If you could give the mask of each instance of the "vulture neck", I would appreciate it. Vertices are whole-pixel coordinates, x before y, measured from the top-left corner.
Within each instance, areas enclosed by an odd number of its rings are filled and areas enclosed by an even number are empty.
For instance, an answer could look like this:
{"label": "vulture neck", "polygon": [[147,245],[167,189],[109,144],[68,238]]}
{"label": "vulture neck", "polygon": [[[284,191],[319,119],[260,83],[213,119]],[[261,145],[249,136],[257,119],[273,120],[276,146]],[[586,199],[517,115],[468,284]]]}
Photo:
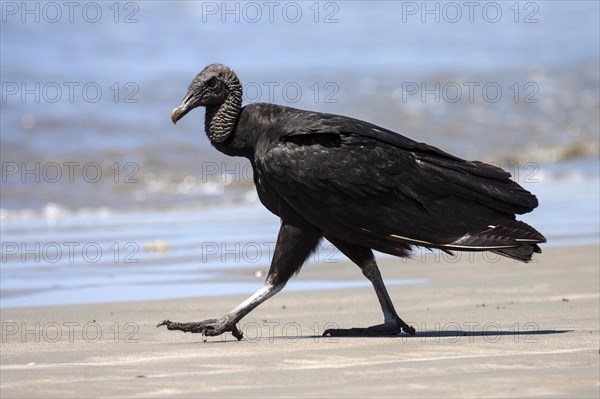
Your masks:
{"label": "vulture neck", "polygon": [[209,106],[206,107],[205,125],[205,132],[212,143],[221,143],[228,139],[232,134],[234,130],[240,113],[242,101],[242,87],[237,78],[234,74],[227,80],[226,85],[229,93],[223,103],[219,105]]}

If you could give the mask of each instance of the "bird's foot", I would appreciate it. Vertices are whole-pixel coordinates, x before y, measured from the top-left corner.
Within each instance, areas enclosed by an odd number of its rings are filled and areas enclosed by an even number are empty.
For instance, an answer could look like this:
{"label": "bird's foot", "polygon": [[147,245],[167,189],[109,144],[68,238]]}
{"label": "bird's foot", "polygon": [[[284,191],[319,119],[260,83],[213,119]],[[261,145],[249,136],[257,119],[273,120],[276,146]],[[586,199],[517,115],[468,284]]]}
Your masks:
{"label": "bird's foot", "polygon": [[323,332],[323,336],[340,337],[347,337],[368,336],[377,337],[394,336],[399,334],[403,331],[411,335],[415,335],[415,329],[402,321],[398,322],[377,325],[364,328],[336,329],[329,329]]}
{"label": "bird's foot", "polygon": [[173,322],[169,320],[165,320],[158,324],[157,327],[166,326],[168,330],[176,330],[193,333],[199,333],[206,336],[216,336],[229,331],[237,340],[241,340],[243,336],[242,332],[240,332],[234,323],[229,322],[225,317],[221,319],[209,319],[198,322]]}

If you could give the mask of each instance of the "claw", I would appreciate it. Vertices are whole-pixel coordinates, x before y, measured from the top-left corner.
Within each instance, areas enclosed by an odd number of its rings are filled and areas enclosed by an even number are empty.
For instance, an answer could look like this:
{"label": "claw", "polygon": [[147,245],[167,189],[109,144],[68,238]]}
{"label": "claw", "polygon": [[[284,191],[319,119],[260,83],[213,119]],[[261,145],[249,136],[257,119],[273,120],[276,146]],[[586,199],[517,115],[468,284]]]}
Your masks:
{"label": "claw", "polygon": [[230,330],[232,334],[237,340],[243,339],[243,334],[239,331],[235,325],[231,326],[223,319],[208,319],[200,322],[189,322],[185,323],[173,322],[169,320],[164,320],[157,325],[157,327],[166,326],[168,330],[179,330],[184,332],[199,333],[205,336],[216,336]]}
{"label": "claw", "polygon": [[243,333],[238,330],[237,326],[234,325],[231,332],[232,334],[238,341],[242,339],[243,337]]}
{"label": "claw", "polygon": [[412,336],[414,336],[416,333],[416,331],[414,327],[410,326],[404,326],[403,325],[402,330]]}
{"label": "claw", "polygon": [[162,326],[164,325],[168,327],[170,325],[171,321],[166,319],[156,325],[157,328]]}

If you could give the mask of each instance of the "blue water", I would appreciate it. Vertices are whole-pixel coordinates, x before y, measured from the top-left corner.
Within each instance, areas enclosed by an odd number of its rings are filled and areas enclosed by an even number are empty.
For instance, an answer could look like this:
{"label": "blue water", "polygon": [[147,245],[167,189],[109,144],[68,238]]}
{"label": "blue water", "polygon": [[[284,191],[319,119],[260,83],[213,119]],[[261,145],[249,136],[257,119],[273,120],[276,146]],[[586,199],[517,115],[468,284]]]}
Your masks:
{"label": "blue water", "polygon": [[[72,13],[63,2],[3,2],[0,44],[1,60],[0,156],[2,163],[0,210],[2,252],[0,297],[4,306],[18,306],[115,300],[160,298],[203,293],[254,291],[264,278],[279,222],[258,204],[246,161],[226,158],[211,148],[203,132],[203,111],[194,111],[174,127],[169,118],[170,110],[181,100],[191,79],[208,63],[221,62],[235,69],[245,86],[245,103],[261,101],[347,115],[368,120],[466,158],[495,162],[512,172],[517,181],[538,195],[541,207],[523,218],[548,236],[549,245],[597,244],[599,231],[600,75],[599,3],[595,1],[478,2],[471,11],[463,2],[276,2],[272,7],[262,2],[171,2],[151,1],[79,3]],[[326,243],[312,263],[342,260]],[[144,245],[161,239],[171,247],[162,253],[144,250]],[[490,85],[503,91],[495,101],[482,88]],[[171,288],[157,294],[160,283]],[[247,269],[249,275],[239,276],[238,268]],[[69,243],[77,243],[71,259]],[[97,262],[93,251],[102,248]],[[328,282],[344,286],[352,282]]]}
{"label": "blue water", "polygon": [[[120,4],[117,15],[113,2],[81,3],[70,16],[69,8],[60,2],[40,3],[3,2],[0,42],[2,53],[0,71],[2,81],[1,138],[2,177],[1,208],[7,211],[30,209],[40,211],[51,202],[68,209],[108,207],[112,208],[165,207],[202,201],[239,200],[248,188],[214,186],[205,166],[227,162],[218,172],[232,171],[237,184],[244,164],[214,152],[203,132],[203,112],[198,109],[174,127],[168,114],[181,100],[191,79],[207,64],[220,61],[235,69],[246,88],[245,102],[267,101],[297,107],[344,114],[365,119],[466,158],[501,162],[505,167],[514,161],[548,163],[576,157],[598,157],[600,150],[599,130],[599,4],[593,1],[505,2],[481,2],[471,10],[463,4],[459,9],[442,2],[278,2],[272,13],[262,2],[179,2],[141,1]],[[188,184],[193,177],[206,184]],[[96,182],[97,167],[103,168]]]}

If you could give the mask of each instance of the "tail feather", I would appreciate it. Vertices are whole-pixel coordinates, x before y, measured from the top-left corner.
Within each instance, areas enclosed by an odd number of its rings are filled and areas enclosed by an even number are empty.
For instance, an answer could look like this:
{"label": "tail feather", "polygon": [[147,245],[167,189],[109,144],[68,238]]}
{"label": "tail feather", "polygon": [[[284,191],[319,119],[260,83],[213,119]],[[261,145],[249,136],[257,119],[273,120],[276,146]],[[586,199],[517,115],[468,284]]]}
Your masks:
{"label": "tail feather", "polygon": [[496,225],[490,225],[488,229],[479,233],[466,235],[453,242],[450,247],[455,246],[451,249],[485,250],[489,250],[495,253],[514,259],[526,262],[531,260],[533,253],[541,253],[541,249],[537,244],[546,242],[546,238],[535,229],[522,221],[514,220],[505,220]]}
{"label": "tail feather", "polygon": [[531,226],[519,220],[504,220],[496,225],[489,225],[490,229],[481,233],[489,235],[504,237],[509,237],[519,242],[542,243],[546,242],[546,238],[541,233]]}
{"label": "tail feather", "polygon": [[531,261],[533,253],[541,253],[540,247],[536,244],[524,244],[518,247],[491,251],[498,254],[504,256],[517,260],[525,262]]}

